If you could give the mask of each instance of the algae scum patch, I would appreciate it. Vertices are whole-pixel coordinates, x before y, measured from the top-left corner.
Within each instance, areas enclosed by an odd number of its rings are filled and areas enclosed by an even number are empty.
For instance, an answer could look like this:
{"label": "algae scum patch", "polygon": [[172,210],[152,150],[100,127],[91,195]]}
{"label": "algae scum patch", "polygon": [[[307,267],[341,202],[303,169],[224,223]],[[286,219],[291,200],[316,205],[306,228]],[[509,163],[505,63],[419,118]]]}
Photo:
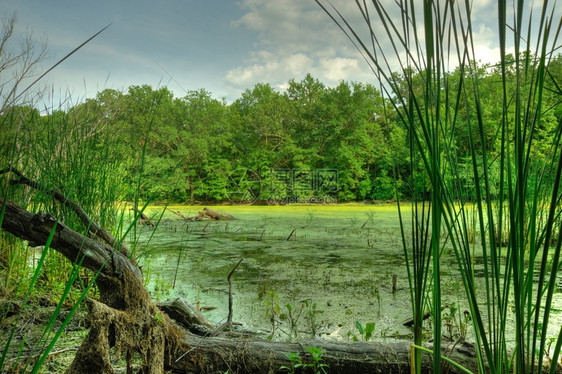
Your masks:
{"label": "algae scum patch", "polygon": [[[234,215],[237,221],[212,221],[186,222],[166,213],[158,229],[148,244],[144,244],[153,234],[149,228],[144,228],[140,240],[139,259],[149,279],[148,286],[154,298],[161,299],[182,296],[192,303],[200,302],[201,307],[215,308],[204,313],[214,322],[219,324],[226,319],[228,307],[228,290],[227,275],[239,259],[244,259],[233,275],[233,319],[252,329],[260,330],[268,334],[274,329],[277,337],[309,336],[313,334],[348,339],[348,332],[357,333],[356,323],[376,322],[375,333],[379,336],[405,336],[411,332],[400,324],[410,317],[409,294],[401,244],[396,233],[397,212],[394,207],[338,206],[266,206],[250,207],[231,206],[212,208]],[[195,215],[202,207],[180,207],[185,216]],[[392,295],[392,278],[397,274],[397,291]]]}
{"label": "algae scum patch", "polygon": [[[185,221],[166,211],[155,233],[149,226],[142,227],[138,243],[139,262],[143,266],[146,282],[154,299],[162,300],[180,296],[194,304],[198,303],[207,317],[216,324],[225,322],[228,312],[228,275],[239,260],[244,259],[233,275],[233,321],[244,323],[244,327],[278,339],[308,338],[312,336],[342,339],[361,338],[358,327],[375,322],[373,338],[410,338],[413,332],[402,323],[411,318],[410,295],[396,207],[392,205],[373,206],[361,205],[337,205],[333,206],[226,206],[210,208],[235,216],[235,221]],[[463,288],[452,254],[444,257],[442,290],[445,305],[454,306],[443,311],[449,317],[450,334],[460,333],[467,323],[461,319],[463,310]],[[196,215],[204,207],[173,207],[187,217]],[[159,215],[163,207],[151,207],[148,214]],[[396,276],[396,289],[393,293],[393,276]]]}

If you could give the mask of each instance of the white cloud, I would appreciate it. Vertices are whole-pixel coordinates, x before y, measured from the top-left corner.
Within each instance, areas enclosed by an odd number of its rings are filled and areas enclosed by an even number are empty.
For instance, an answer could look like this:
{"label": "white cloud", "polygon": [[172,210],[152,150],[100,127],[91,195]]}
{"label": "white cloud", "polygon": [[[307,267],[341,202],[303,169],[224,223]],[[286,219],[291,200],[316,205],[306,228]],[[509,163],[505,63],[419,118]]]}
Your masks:
{"label": "white cloud", "polygon": [[494,64],[498,62],[500,57],[500,52],[497,41],[497,35],[490,26],[492,25],[481,24],[473,31],[473,36],[475,47],[475,59],[484,63]]}
{"label": "white cloud", "polygon": [[347,79],[357,70],[359,65],[357,60],[349,58],[336,57],[331,59],[325,59],[320,61],[320,67],[326,71],[324,75],[331,81],[331,83]]}
{"label": "white cloud", "polygon": [[238,67],[226,73],[226,81],[236,87],[247,87],[255,83],[259,82],[259,77],[264,69],[262,65],[255,65],[243,67]]}
{"label": "white cloud", "polygon": [[[279,1],[244,0],[241,6],[246,12],[242,17],[233,22],[234,26],[254,31],[258,34],[256,49],[247,59],[247,64],[236,67],[228,71],[225,78],[228,85],[241,90],[259,82],[268,82],[280,89],[285,88],[290,79],[301,79],[308,73],[328,84],[336,84],[343,79],[358,80],[370,74],[368,67],[364,62],[360,62],[360,56],[341,31],[314,1],[291,0]],[[336,0],[337,7],[349,12],[356,7],[348,1]]]}
{"label": "white cloud", "polygon": [[260,82],[266,82],[270,83],[274,86],[279,87],[290,79],[311,71],[313,68],[313,60],[305,54],[301,53],[290,54],[282,57],[281,59],[276,55],[263,51],[254,54],[254,58],[260,62],[249,66],[242,67],[238,67],[227,72],[226,81],[231,85],[235,87],[249,87]]}
{"label": "white cloud", "polygon": [[313,65],[313,61],[310,57],[303,53],[299,53],[288,56],[283,63],[288,73],[295,73],[298,75],[303,74],[301,73],[311,69]]}
{"label": "white cloud", "polygon": [[[238,27],[245,28],[258,33],[258,42],[255,47],[261,51],[253,54],[249,61],[251,66],[241,66],[230,70],[227,76],[227,81],[234,86],[263,80],[282,86],[285,80],[292,78],[298,79],[304,73],[309,72],[325,83],[334,84],[343,79],[361,81],[374,79],[367,63],[347,38],[335,24],[314,1],[290,0],[281,1],[243,0],[241,4],[246,13],[233,23]],[[475,0],[469,3],[472,8],[471,21],[473,27],[474,57],[469,50],[470,57],[485,63],[496,63],[499,59],[497,8],[497,3],[492,0]],[[381,0],[382,7],[398,29],[398,35],[388,37],[374,7],[369,6],[373,30],[380,43],[378,55],[384,54],[388,61],[380,60],[384,68],[395,71],[400,70],[400,62],[393,49],[392,42],[397,43],[398,52],[404,64],[405,48],[400,46],[398,38],[401,34],[401,11],[394,0]],[[370,32],[355,2],[344,0],[331,0],[334,5],[368,46],[370,43]],[[425,52],[423,44],[425,40],[423,18],[418,16],[416,28],[421,55]],[[452,38],[450,47],[443,46],[450,59],[448,68],[453,69],[458,64],[456,49]],[[455,31],[462,44],[460,24],[467,28],[467,15],[461,17],[462,21],[457,18]],[[414,49],[410,48],[411,57],[423,68],[424,62],[423,56],[417,56]],[[465,3],[459,2],[455,11],[456,18],[464,12]],[[421,13],[421,2],[414,2],[416,14]],[[327,8],[331,9],[327,1],[321,1]],[[555,16],[561,13],[560,9],[554,12]],[[533,14],[541,14],[535,10]]]}

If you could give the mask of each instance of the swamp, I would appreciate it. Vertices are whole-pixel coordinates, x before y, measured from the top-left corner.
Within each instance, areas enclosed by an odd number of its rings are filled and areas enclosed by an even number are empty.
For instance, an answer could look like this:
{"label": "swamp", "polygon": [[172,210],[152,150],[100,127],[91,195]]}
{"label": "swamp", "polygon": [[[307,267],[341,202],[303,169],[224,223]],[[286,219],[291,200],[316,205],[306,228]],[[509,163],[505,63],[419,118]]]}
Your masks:
{"label": "swamp", "polygon": [[[382,204],[297,205],[281,206],[218,206],[211,209],[231,214],[238,219],[225,221],[184,221],[169,210],[179,211],[186,217],[196,215],[203,206],[149,206],[146,211],[147,216],[161,219],[156,230],[150,225],[141,226],[138,238],[138,260],[143,269],[147,286],[155,300],[183,297],[192,303],[199,303],[205,316],[217,325],[225,321],[228,311],[228,275],[238,261],[242,259],[233,276],[233,320],[242,323],[247,329],[260,331],[264,336],[284,340],[300,338],[319,338],[344,340],[363,339],[357,325],[365,327],[367,323],[375,323],[371,339],[412,339],[413,330],[403,324],[412,318],[407,271],[402,244],[396,203]],[[455,258],[450,248],[444,247],[442,274],[443,313],[446,317],[445,335],[453,340],[472,334],[469,317]],[[553,299],[552,334],[562,323],[562,275],[558,275],[558,292]],[[480,287],[484,287],[482,253],[475,255],[475,271]],[[473,243],[476,253],[481,252],[478,243]],[[401,208],[408,212],[408,205]],[[393,277],[396,283],[393,291]]]}
{"label": "swamp", "polygon": [[[337,57],[334,63],[315,62],[312,72],[294,68],[287,83],[246,82],[235,98],[216,98],[204,88],[176,91],[159,82],[156,87],[133,80],[127,89],[104,88],[87,98],[47,104],[37,83],[69,57],[92,47],[112,32],[112,24],[99,28],[47,69],[41,68],[48,49],[34,43],[34,36],[16,30],[16,12],[2,21],[0,40],[0,353],[0,372],[135,373],[362,373],[559,373],[562,368],[562,62],[560,8],[551,2],[499,1],[494,6],[449,0],[354,2],[314,0],[309,20],[339,34],[345,46],[329,33],[325,50]],[[492,28],[478,21],[483,9],[497,24],[496,41],[485,46],[497,52],[493,61],[481,61],[475,41]],[[364,69],[373,79],[324,81],[334,65],[354,66],[355,59],[365,62]],[[290,14],[301,14],[300,2],[261,2],[297,7]]]}

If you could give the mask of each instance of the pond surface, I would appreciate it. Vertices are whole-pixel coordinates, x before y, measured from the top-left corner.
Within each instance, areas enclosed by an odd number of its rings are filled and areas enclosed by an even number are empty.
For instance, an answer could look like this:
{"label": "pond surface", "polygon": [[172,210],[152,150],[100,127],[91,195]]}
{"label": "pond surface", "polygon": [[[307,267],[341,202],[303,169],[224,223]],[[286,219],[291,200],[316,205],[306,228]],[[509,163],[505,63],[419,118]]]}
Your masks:
{"label": "pond surface", "polygon": [[[396,205],[332,205],[328,206],[225,206],[209,208],[236,216],[234,221],[186,221],[166,210],[157,230],[139,226],[138,259],[143,268],[148,287],[155,299],[163,300],[180,296],[192,303],[199,303],[207,317],[217,325],[227,320],[228,308],[228,275],[242,258],[232,277],[233,297],[233,320],[242,323],[245,328],[262,332],[277,339],[306,338],[311,336],[350,340],[353,334],[359,337],[357,324],[375,323],[374,338],[412,338],[412,330],[402,324],[411,317],[410,295],[398,220]],[[461,329],[464,291],[452,254],[445,254],[442,268],[442,283],[443,303],[456,308],[444,310],[444,314],[456,313],[450,327],[458,333]],[[203,207],[167,207],[188,216],[195,216]],[[165,207],[150,207],[148,215],[159,216]],[[393,278],[396,274],[396,289],[393,293]]]}

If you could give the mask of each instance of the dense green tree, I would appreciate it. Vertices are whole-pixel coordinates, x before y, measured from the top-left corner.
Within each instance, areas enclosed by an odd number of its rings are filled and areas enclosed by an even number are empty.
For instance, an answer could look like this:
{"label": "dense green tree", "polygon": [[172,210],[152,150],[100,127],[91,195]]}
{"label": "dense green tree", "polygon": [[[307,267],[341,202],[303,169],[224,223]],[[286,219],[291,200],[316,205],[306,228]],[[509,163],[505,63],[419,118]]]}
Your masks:
{"label": "dense green tree", "polygon": [[245,156],[246,165],[242,165],[257,170],[278,166],[276,154],[290,135],[287,131],[287,120],[290,116],[287,99],[268,84],[259,83],[251,90],[246,90],[231,106],[233,113],[233,124],[236,131],[235,138],[235,145],[239,154]]}
{"label": "dense green tree", "polygon": [[[99,158],[114,163],[122,177],[125,198],[163,200],[175,202],[222,201],[229,199],[226,183],[231,175],[244,170],[255,172],[261,179],[263,190],[262,198],[296,195],[306,198],[328,192],[319,189],[318,174],[325,170],[338,171],[337,190],[327,191],[341,201],[394,199],[396,186],[400,197],[408,198],[416,191],[426,196],[430,187],[421,158],[410,164],[410,130],[402,125],[404,116],[419,117],[423,111],[423,75],[407,71],[393,75],[393,84],[404,92],[418,92],[415,99],[403,94],[403,101],[391,103],[373,85],[343,81],[334,87],[327,87],[308,73],[301,81],[290,80],[286,91],[282,93],[264,82],[245,91],[231,104],[216,99],[205,89],[188,91],[185,97],[175,98],[167,87],[132,86],[125,92],[109,89],[99,92],[96,97],[63,111],[59,110],[44,116],[31,107],[6,108],[0,117],[1,123],[10,123],[10,128],[3,127],[0,142],[12,151],[1,154],[4,163],[30,165],[39,160],[53,169],[63,160],[74,165],[66,170],[86,169],[83,159],[71,159],[60,153],[70,143],[91,142],[92,150],[100,150]],[[457,198],[475,190],[470,151],[474,152],[477,160],[484,146],[488,154],[487,169],[491,174],[499,167],[494,164],[500,152],[501,136],[497,131],[499,121],[507,121],[513,128],[515,118],[502,118],[502,67],[473,63],[472,69],[457,69],[444,75],[441,111],[448,114],[441,125],[446,133],[442,146],[456,163],[460,174],[447,177],[446,182],[456,184]],[[522,135],[538,140],[532,143],[534,157],[529,163],[530,171],[554,156],[551,145],[557,135],[555,131],[561,118],[562,57],[550,61],[545,81],[544,112],[536,119],[531,133]],[[530,56],[522,55],[518,60],[511,56],[506,59],[505,80],[509,90],[517,90],[512,64],[538,63]],[[75,179],[74,189],[87,189],[85,179],[97,177],[85,173]],[[68,184],[70,176],[60,172],[51,185]],[[479,86],[467,85],[472,74],[479,74]],[[482,105],[478,113],[473,102],[477,94]],[[517,82],[524,85],[537,77],[528,76]],[[531,105],[535,105],[533,97],[523,97]],[[19,159],[10,161],[10,156],[18,154]],[[497,192],[500,186],[491,186]]]}
{"label": "dense green tree", "polygon": [[175,101],[176,109],[177,148],[174,154],[177,165],[177,175],[181,175],[180,179],[184,186],[185,197],[182,201],[193,201],[197,199],[220,201],[224,199],[224,180],[230,171],[230,153],[231,143],[230,126],[226,103],[212,98],[210,93],[203,89],[196,91],[190,91],[184,98]]}

